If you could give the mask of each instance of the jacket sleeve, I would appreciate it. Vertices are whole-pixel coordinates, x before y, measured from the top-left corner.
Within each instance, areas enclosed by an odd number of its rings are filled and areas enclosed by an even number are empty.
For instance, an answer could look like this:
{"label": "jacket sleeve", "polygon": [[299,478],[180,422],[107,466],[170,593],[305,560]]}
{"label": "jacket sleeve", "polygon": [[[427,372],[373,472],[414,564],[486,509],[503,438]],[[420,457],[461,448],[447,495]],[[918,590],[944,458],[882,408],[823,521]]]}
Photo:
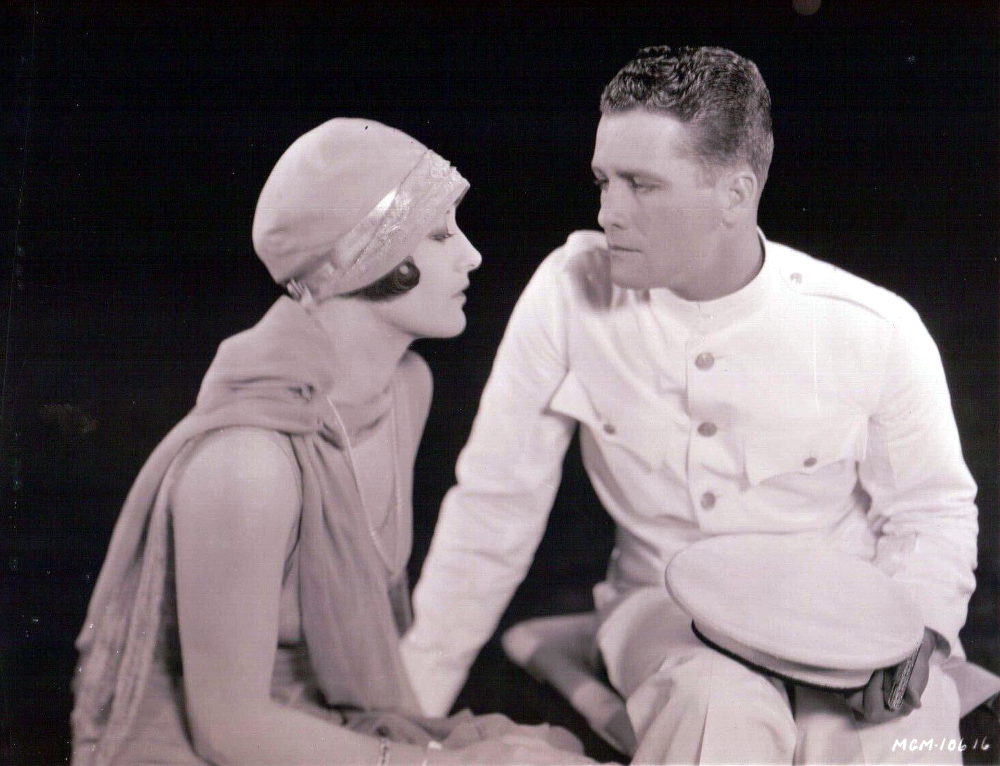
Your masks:
{"label": "jacket sleeve", "polygon": [[528,570],[543,533],[561,477],[563,459],[576,422],[547,408],[551,398],[567,372],[566,296],[560,292],[562,253],[558,249],[541,265],[517,303],[496,356],[469,439],[456,464],[457,483],[445,496],[427,559],[413,597],[415,622],[401,643],[403,662],[425,714],[446,715],[465,680],[474,657],[492,634],[504,609]]}
{"label": "jacket sleeve", "polygon": [[964,462],[942,363],[935,344],[915,311],[905,304],[897,316],[881,382],[882,389],[870,425],[868,450],[860,468],[860,480],[872,499],[870,516],[880,534],[875,563],[895,579],[907,585],[923,612],[925,624],[939,635],[938,650],[945,656],[961,650],[957,635],[965,620],[969,598],[975,587],[977,532],[976,485]]}

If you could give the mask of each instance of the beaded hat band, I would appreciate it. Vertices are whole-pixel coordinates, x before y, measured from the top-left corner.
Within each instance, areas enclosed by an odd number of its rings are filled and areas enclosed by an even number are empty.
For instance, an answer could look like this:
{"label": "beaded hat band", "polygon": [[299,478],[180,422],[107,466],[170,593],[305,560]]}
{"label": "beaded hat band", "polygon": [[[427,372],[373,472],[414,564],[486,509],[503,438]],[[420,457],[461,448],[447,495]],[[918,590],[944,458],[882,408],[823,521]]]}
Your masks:
{"label": "beaded hat band", "polygon": [[437,218],[458,202],[470,185],[453,166],[431,150],[427,150],[399,185],[387,193],[361,221],[345,234],[304,274],[287,282],[286,287],[291,295],[302,302],[320,302],[332,296],[349,292],[365,286],[385,275],[408,255],[417,240],[429,231]]}

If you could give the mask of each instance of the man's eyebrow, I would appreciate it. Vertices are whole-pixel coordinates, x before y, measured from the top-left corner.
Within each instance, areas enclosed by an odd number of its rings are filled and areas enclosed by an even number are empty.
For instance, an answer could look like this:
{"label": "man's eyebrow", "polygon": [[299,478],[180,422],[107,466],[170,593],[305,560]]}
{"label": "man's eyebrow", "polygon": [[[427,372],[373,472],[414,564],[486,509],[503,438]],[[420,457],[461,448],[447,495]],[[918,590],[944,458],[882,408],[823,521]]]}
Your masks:
{"label": "man's eyebrow", "polygon": [[[655,173],[642,169],[637,169],[623,168],[615,171],[613,175],[624,180],[633,181],[639,179],[652,181],[664,185],[670,184],[666,179]],[[596,176],[607,177],[605,171],[597,166],[591,166],[592,173]]]}
{"label": "man's eyebrow", "polygon": [[641,179],[654,181],[663,184],[667,183],[666,179],[653,172],[642,169],[634,169],[624,168],[616,171],[614,175],[625,180],[630,180]]}

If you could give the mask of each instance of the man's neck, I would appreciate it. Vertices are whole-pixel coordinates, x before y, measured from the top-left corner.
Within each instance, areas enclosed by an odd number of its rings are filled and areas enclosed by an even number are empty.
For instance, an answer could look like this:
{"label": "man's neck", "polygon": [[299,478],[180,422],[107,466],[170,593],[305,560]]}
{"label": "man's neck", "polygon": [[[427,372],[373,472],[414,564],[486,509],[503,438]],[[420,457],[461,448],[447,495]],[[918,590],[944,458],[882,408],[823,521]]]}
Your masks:
{"label": "man's neck", "polygon": [[704,262],[704,268],[700,269],[691,281],[672,289],[674,293],[685,300],[696,302],[712,301],[733,294],[752,282],[763,266],[764,250],[755,225],[740,228],[734,237],[721,239],[714,251]]}

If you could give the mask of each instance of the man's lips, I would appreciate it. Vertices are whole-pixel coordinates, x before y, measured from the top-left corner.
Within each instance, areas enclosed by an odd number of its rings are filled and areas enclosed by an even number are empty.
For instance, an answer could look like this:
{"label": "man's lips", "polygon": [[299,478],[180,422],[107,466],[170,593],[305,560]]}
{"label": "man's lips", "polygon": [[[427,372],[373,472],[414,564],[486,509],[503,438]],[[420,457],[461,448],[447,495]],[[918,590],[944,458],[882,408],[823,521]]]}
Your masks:
{"label": "man's lips", "polygon": [[609,245],[609,250],[612,252],[638,252],[637,249],[625,247],[620,245]]}

